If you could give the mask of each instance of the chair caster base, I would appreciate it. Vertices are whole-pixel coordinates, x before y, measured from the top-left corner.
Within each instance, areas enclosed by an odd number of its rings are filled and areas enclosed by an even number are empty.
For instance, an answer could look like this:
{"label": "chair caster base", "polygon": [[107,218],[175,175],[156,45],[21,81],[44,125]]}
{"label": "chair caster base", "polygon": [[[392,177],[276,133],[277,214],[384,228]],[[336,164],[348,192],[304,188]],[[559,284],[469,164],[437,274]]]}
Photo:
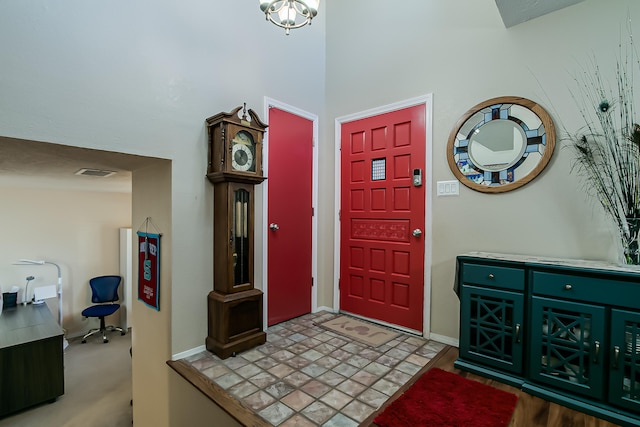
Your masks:
{"label": "chair caster base", "polygon": [[102,323],[103,321],[101,320],[101,326],[102,327],[90,330],[82,339],[82,343],[86,343],[87,338],[95,334],[101,334],[103,339],[103,343],[108,343],[109,340],[106,333],[111,332],[119,331],[122,337],[126,334],[126,330],[120,327],[112,326],[113,325],[108,326],[104,326]]}

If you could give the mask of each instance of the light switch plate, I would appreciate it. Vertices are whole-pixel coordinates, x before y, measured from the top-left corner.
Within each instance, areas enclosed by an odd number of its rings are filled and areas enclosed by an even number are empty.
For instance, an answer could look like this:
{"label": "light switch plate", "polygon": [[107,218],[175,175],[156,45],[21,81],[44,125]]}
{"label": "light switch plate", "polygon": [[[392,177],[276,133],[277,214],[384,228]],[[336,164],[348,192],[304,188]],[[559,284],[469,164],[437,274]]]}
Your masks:
{"label": "light switch plate", "polygon": [[459,181],[455,180],[449,181],[437,181],[437,196],[459,196]]}

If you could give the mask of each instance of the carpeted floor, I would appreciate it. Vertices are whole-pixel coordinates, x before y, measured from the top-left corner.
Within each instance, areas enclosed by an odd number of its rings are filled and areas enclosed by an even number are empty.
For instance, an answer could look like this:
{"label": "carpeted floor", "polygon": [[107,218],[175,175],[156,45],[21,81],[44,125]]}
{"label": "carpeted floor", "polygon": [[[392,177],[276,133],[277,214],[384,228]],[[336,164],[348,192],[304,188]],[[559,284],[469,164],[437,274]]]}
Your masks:
{"label": "carpeted floor", "polygon": [[52,404],[46,403],[1,419],[0,427],[32,427],[36,426],[59,427],[123,427],[132,425],[131,388],[131,360],[129,352],[131,345],[131,337],[130,332],[123,336],[116,332],[109,335],[110,343],[103,344],[100,336],[89,337],[86,344],[81,344],[80,339],[71,340],[64,354],[65,366],[65,394]]}

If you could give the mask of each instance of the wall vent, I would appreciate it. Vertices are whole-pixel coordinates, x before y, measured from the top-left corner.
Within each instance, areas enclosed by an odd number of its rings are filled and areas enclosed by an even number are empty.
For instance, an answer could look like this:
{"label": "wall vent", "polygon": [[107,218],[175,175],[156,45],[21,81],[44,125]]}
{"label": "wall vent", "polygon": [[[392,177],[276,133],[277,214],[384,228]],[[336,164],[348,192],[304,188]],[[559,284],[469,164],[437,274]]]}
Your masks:
{"label": "wall vent", "polygon": [[114,171],[105,170],[97,169],[84,168],[79,170],[74,174],[77,175],[87,176],[100,177],[108,177],[113,175],[117,173]]}

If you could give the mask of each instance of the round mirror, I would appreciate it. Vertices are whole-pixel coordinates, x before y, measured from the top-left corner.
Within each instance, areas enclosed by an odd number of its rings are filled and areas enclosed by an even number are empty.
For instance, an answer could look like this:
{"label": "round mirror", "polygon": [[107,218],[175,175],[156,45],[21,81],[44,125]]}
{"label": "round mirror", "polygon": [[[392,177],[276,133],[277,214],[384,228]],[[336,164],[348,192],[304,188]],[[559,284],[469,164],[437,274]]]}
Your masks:
{"label": "round mirror", "polygon": [[462,184],[477,191],[492,193],[509,191],[520,187],[529,182],[539,174],[549,162],[555,148],[555,130],[552,119],[546,111],[536,103],[527,99],[518,97],[501,97],[488,100],[473,107],[461,118],[450,135],[447,150],[447,158],[450,168]]}

